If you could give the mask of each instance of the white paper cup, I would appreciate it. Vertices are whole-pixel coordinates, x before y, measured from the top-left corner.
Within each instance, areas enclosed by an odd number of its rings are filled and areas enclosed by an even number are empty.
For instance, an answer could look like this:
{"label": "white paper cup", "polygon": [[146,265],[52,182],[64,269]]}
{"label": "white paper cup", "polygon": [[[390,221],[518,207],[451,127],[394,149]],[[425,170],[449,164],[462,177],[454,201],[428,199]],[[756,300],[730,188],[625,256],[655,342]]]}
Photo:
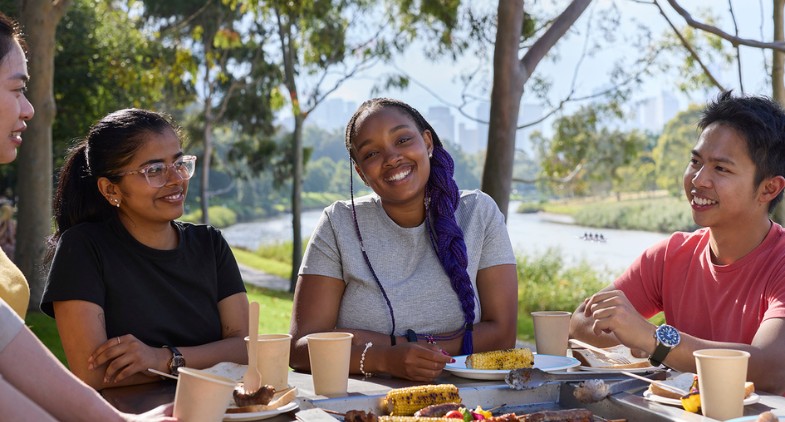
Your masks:
{"label": "white paper cup", "polygon": [[315,394],[329,396],[342,396],[347,394],[349,369],[351,353],[351,342],[354,334],[336,332],[313,333],[306,336],[308,344],[311,369]]}
{"label": "white paper cup", "polygon": [[568,348],[569,328],[571,312],[563,311],[538,311],[530,313],[533,320],[536,348],[537,354],[543,354],[565,356]]}
{"label": "white paper cup", "polygon": [[715,419],[725,420],[743,416],[743,404],[745,392],[745,384],[747,377],[747,370],[750,354],[744,351],[729,349],[704,349],[693,352],[697,369],[702,412],[704,416]]}
{"label": "white paper cup", "polygon": [[[270,385],[274,387],[276,391],[282,391],[288,388],[289,362],[291,340],[292,336],[289,334],[259,334],[257,342],[257,368],[260,373],[262,385]],[[246,348],[250,337],[245,337]]]}
{"label": "white paper cup", "polygon": [[179,373],[174,402],[173,416],[184,422],[214,422],[223,420],[225,412],[231,401],[232,395],[236,382],[232,379],[216,375],[200,370],[184,367],[179,369]]}

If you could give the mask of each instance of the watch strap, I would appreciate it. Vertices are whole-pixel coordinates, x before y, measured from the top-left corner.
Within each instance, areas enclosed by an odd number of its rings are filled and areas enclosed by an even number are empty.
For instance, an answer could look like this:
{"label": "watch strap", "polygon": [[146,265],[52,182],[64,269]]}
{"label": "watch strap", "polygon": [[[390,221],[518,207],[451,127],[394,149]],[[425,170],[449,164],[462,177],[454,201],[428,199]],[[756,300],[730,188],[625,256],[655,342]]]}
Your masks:
{"label": "watch strap", "polygon": [[653,366],[657,367],[663,364],[663,362],[672,349],[673,348],[669,347],[657,340],[657,344],[654,352],[649,358],[649,363]]}
{"label": "watch strap", "polygon": [[168,361],[168,364],[167,364],[170,374],[177,376],[178,374],[178,368],[185,366],[185,361],[182,354],[180,352],[176,347],[166,345],[162,347],[169,349],[171,351],[172,355]]}

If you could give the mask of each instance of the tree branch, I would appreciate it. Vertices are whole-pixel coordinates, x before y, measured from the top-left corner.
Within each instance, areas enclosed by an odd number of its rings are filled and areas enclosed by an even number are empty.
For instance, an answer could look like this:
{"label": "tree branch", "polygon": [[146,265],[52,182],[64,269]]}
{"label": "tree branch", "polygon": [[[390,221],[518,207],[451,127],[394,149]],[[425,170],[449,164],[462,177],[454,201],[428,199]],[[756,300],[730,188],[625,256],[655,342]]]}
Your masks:
{"label": "tree branch", "polygon": [[532,71],[556,43],[567,31],[580,16],[592,1],[590,0],[573,0],[570,4],[555,20],[553,24],[548,29],[530,48],[520,61],[520,65],[526,78],[530,75]]}
{"label": "tree branch", "polygon": [[752,47],[768,49],[772,49],[785,52],[785,42],[765,42],[733,36],[714,26],[693,19],[689,12],[679,5],[676,0],[667,0],[673,9],[684,18],[688,25],[694,28],[709,32],[722,38],[729,42],[734,46],[741,45]]}
{"label": "tree branch", "polygon": [[[719,90],[723,91],[727,90],[723,86],[714,76],[708,68],[703,62],[692,46],[683,36],[664,11],[657,0],[653,1],[666,21],[677,36],[684,47],[696,61],[699,65],[704,73]],[[673,0],[668,0],[671,4]]]}
{"label": "tree branch", "polygon": [[[743,95],[744,89],[742,74],[741,57],[740,50],[740,46],[736,44],[735,48],[736,52],[736,59],[740,90]],[[728,5],[730,14],[733,22],[735,35],[738,37],[739,33],[738,26],[736,18],[731,0],[728,0]]]}
{"label": "tree branch", "polygon": [[512,181],[516,183],[532,184],[544,181],[563,184],[567,184],[573,181],[584,167],[583,163],[579,163],[569,174],[564,177],[560,178],[551,178],[539,177],[535,179],[527,179],[513,178]]}

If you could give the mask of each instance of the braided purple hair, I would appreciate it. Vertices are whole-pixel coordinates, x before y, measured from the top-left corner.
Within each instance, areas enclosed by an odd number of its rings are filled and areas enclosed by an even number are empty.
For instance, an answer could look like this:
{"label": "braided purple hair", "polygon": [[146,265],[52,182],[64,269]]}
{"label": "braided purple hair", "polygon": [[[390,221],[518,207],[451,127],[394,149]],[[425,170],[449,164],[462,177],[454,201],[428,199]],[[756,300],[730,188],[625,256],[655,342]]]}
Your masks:
{"label": "braided purple hair", "polygon": [[[431,167],[429,179],[426,186],[426,224],[430,224],[430,235],[440,262],[451,281],[452,287],[459,299],[464,315],[464,331],[462,347],[462,354],[473,354],[472,332],[475,315],[475,295],[470,276],[467,271],[468,259],[463,233],[455,219],[455,211],[459,203],[460,195],[457,184],[454,180],[454,163],[433,128],[416,109],[401,101],[385,98],[376,98],[364,102],[358,109],[347,124],[345,140],[347,150],[352,158],[352,141],[356,133],[356,121],[361,114],[386,107],[396,107],[410,116],[421,133],[426,130],[430,131],[434,145],[433,153],[430,161]],[[358,237],[362,240],[355,216],[355,223]],[[386,299],[386,294],[378,279],[376,280]],[[392,309],[388,300],[392,318]]]}

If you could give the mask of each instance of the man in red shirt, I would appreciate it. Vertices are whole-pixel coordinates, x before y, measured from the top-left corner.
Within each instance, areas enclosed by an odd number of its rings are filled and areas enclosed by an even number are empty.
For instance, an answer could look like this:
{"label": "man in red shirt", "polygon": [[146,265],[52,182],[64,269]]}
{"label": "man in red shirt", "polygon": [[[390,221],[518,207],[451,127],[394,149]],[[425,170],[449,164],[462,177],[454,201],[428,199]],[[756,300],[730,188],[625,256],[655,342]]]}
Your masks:
{"label": "man in red shirt", "polygon": [[[729,348],[750,352],[748,378],[761,390],[777,394],[785,394],[785,362],[780,351],[785,350],[785,229],[770,219],[770,213],[782,198],[785,185],[785,113],[777,103],[765,97],[737,97],[726,91],[707,106],[698,125],[701,131],[684,174],[684,190],[691,207],[694,221],[703,228],[691,233],[679,232],[647,249],[614,283],[587,299],[574,313],[571,322],[571,336],[601,346],[621,344],[641,351],[655,365],[664,364],[679,371],[696,372],[693,351],[708,348]],[[668,323],[658,327],[646,320],[662,310]]]}

